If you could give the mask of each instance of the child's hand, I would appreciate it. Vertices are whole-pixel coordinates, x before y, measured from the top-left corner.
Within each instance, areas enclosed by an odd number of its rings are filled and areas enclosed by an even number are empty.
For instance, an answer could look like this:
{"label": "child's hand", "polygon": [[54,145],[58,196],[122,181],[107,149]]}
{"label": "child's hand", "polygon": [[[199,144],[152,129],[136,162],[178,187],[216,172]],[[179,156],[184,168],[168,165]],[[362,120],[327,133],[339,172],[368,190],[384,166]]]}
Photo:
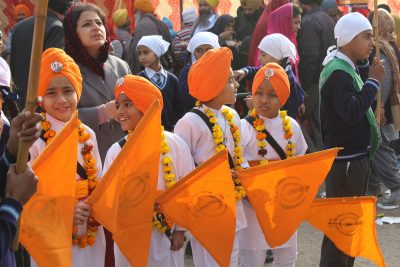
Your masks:
{"label": "child's hand", "polygon": [[240,82],[244,77],[245,79],[246,75],[245,71],[241,70],[235,70],[234,73],[234,79],[238,82]]}
{"label": "child's hand", "polygon": [[385,74],[384,60],[380,60],[378,61],[375,57],[372,65],[370,66],[369,71],[369,78],[372,78],[377,80],[381,83],[384,78]]}
{"label": "child's hand", "polygon": [[90,216],[91,209],[90,205],[87,204],[83,202],[78,202],[75,207],[74,214],[74,225],[82,225],[87,221],[89,216]]}
{"label": "child's hand", "polygon": [[171,238],[171,250],[175,251],[179,250],[183,247],[184,243],[184,231],[174,231]]}

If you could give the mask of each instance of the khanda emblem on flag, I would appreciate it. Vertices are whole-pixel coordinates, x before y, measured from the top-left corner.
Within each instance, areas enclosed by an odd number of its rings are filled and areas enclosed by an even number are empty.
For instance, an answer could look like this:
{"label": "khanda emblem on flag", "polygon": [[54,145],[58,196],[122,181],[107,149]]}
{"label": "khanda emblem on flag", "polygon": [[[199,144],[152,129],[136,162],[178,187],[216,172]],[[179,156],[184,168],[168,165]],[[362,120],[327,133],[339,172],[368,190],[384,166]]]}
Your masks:
{"label": "khanda emblem on flag", "polygon": [[305,201],[309,187],[307,184],[301,182],[300,178],[293,176],[288,176],[288,177],[281,179],[278,183],[276,187],[276,201],[284,208],[289,209],[297,207]]}
{"label": "khanda emblem on flag", "polygon": [[133,207],[139,206],[149,195],[149,189],[150,191],[149,182],[150,177],[148,171],[143,173],[133,173],[129,176],[133,176],[130,178],[125,180],[122,184],[122,186],[125,190],[121,194],[121,199],[125,199],[122,205]]}
{"label": "khanda emblem on flag", "polygon": [[340,233],[344,235],[352,236],[353,235],[359,230],[363,223],[359,216],[354,213],[342,213],[336,217],[329,220],[328,224],[330,227],[334,227]]}
{"label": "khanda emblem on flag", "polygon": [[227,208],[226,204],[225,204],[223,195],[216,194],[212,192],[204,191],[194,196],[191,205],[191,209],[193,216],[198,217],[206,216],[213,217],[217,217],[222,215],[226,212]]}

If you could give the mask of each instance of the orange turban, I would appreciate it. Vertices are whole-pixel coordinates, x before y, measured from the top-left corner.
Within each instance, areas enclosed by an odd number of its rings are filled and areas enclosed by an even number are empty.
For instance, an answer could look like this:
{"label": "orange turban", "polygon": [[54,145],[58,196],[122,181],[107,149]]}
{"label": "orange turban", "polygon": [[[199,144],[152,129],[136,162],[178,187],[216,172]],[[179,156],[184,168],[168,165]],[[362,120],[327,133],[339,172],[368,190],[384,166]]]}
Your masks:
{"label": "orange turban", "polygon": [[43,96],[47,90],[51,79],[58,76],[64,76],[70,81],[76,92],[79,101],[82,91],[82,78],[80,70],[78,66],[73,59],[62,50],[58,48],[49,48],[43,53],[42,57],[40,73],[39,82],[38,96]]}
{"label": "orange turban", "polygon": [[16,19],[21,12],[25,14],[25,18],[27,18],[31,16],[32,16],[32,15],[31,11],[27,5],[23,4],[17,4],[14,9],[14,15]]}
{"label": "orange turban", "polygon": [[279,65],[275,63],[268,63],[257,72],[253,81],[252,88],[252,95],[254,96],[255,93],[264,80],[268,80],[271,84],[279,99],[281,106],[285,104],[289,96],[290,92],[290,85],[287,74],[283,68]]}
{"label": "orange turban", "polygon": [[117,80],[117,83],[115,87],[115,94],[116,100],[120,94],[123,93],[129,98],[140,111],[144,114],[151,105],[155,100],[159,100],[162,107],[163,105],[163,98],[161,93],[159,89],[149,81],[143,77],[129,74],[124,77]]}
{"label": "orange turban", "polygon": [[134,4],[134,8],[135,10],[139,10],[145,12],[154,13],[155,11],[155,9],[153,5],[151,0],[136,0]]}
{"label": "orange turban", "polygon": [[230,49],[225,47],[208,50],[196,63],[192,65],[189,71],[188,78],[189,93],[195,98],[203,102],[211,100],[219,95],[227,83],[230,76],[230,70],[232,58],[232,53]]}

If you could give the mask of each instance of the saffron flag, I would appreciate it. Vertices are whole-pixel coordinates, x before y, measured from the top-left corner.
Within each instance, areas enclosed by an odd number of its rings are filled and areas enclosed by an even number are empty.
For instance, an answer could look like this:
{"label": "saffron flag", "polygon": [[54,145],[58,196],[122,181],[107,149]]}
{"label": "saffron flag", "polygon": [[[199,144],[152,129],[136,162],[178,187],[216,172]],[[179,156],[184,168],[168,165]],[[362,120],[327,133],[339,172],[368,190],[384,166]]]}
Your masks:
{"label": "saffron flag", "polygon": [[307,212],[306,219],[316,228],[320,230],[343,252],[352,257],[360,256],[371,260],[381,267],[385,267],[385,263],[377,241],[375,224],[376,212],[375,208],[376,202],[376,197],[350,197],[346,198],[338,198],[316,199]]}
{"label": "saffron flag", "polygon": [[40,267],[52,266],[68,267],[72,266],[72,236],[73,214],[75,202],[75,189],[77,158],[78,140],[78,124],[77,113],[75,112],[70,120],[33,163],[32,167],[38,179],[38,184],[37,191],[24,207],[21,219],[21,242]]}
{"label": "saffron flag", "polygon": [[152,226],[153,211],[157,185],[160,156],[161,132],[161,107],[159,102],[155,101],[147,111],[106,173],[100,183],[90,196],[88,202],[92,207],[92,214],[97,221],[104,226],[112,233],[114,241],[118,244],[119,249],[133,266],[147,266]]}
{"label": "saffron flag", "polygon": [[220,266],[229,266],[235,233],[236,217],[236,205],[235,192],[227,156],[227,152],[224,150],[219,152],[198,167],[157,198],[156,201],[160,206],[161,210],[167,219],[189,230],[196,239],[210,254]]}
{"label": "saffron flag", "polygon": [[240,180],[246,191],[249,200],[255,210],[258,221],[264,234],[266,240],[271,247],[279,246],[287,242],[294,233],[302,221],[320,186],[324,180],[338,152],[339,148],[335,148],[319,152],[291,158],[239,171],[238,174]]}

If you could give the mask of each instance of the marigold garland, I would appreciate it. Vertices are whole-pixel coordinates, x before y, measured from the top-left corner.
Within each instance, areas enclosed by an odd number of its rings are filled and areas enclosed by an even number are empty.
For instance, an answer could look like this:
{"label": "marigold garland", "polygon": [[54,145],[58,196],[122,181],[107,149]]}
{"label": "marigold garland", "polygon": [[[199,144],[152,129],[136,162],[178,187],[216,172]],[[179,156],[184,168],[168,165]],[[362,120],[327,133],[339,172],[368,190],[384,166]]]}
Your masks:
{"label": "marigold garland", "polygon": [[[250,116],[254,118],[253,125],[257,132],[256,137],[258,141],[257,144],[258,150],[258,154],[263,158],[260,162],[260,166],[268,163],[268,161],[266,158],[267,152],[266,148],[267,144],[266,138],[266,134],[263,132],[265,128],[264,122],[258,115],[254,108],[249,113]],[[283,110],[279,112],[279,115],[282,120],[282,126],[284,133],[284,137],[288,142],[285,148],[285,153],[287,158],[293,157],[295,153],[295,144],[290,140],[293,135],[292,127],[290,119],[287,115],[286,111]]]}
{"label": "marigold garland", "polygon": [[[230,128],[230,131],[233,138],[234,144],[234,154],[233,158],[235,170],[241,170],[242,168],[241,164],[244,163],[243,153],[242,148],[240,144],[241,137],[239,128],[234,123],[234,115],[229,108],[222,109],[222,113]],[[212,130],[213,139],[216,146],[215,148],[216,152],[226,149],[225,141],[225,137],[223,132],[214,113],[207,107],[204,107],[204,113],[208,116],[209,120],[213,125]],[[239,178],[233,178],[233,183],[234,181],[236,199],[243,199],[246,195],[244,188],[241,184]],[[196,103],[196,107],[201,107],[202,104],[198,101]]]}
{"label": "marigold garland", "polygon": [[[78,132],[79,143],[83,144],[83,148],[80,150],[83,158],[83,166],[88,179],[76,181],[76,197],[77,201],[87,198],[93,191],[98,184],[96,162],[92,152],[94,146],[86,141],[90,140],[91,135],[85,131],[85,127],[79,119]],[[99,224],[95,220],[91,215],[87,222],[87,231],[85,235],[78,235],[78,226],[73,226],[72,239],[72,243],[82,248],[86,247],[88,245],[92,246],[95,242]],[[41,113],[42,119],[41,124],[43,132],[43,136],[47,146],[54,139],[56,132],[51,129],[51,123],[46,120],[46,113]]]}

